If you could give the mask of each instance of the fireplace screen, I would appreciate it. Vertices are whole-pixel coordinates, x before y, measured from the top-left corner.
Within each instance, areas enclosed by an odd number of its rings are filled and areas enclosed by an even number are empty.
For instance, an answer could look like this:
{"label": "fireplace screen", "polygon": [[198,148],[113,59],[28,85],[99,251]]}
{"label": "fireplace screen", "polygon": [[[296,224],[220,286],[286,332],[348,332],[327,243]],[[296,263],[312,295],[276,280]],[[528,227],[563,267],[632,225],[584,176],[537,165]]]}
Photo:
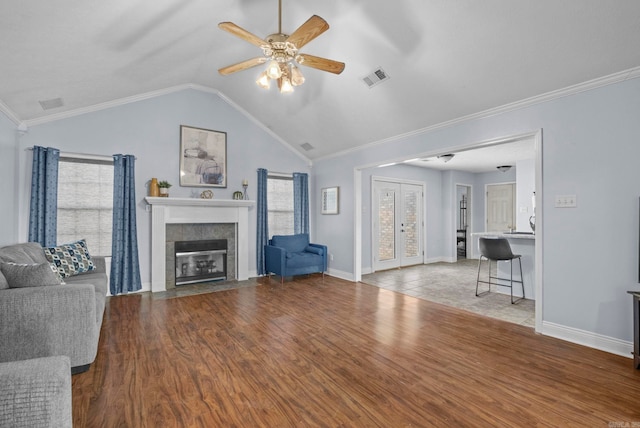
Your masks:
{"label": "fireplace screen", "polygon": [[219,280],[225,280],[227,275],[227,240],[223,240],[176,241],[175,246],[176,286],[180,285]]}

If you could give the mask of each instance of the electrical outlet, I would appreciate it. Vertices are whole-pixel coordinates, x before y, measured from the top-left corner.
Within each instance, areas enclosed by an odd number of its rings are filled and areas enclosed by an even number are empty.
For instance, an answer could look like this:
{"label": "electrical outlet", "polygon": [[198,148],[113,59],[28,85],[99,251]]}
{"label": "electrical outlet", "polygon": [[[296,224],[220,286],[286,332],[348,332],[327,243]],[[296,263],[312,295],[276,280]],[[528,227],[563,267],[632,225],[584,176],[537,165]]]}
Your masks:
{"label": "electrical outlet", "polygon": [[577,205],[577,200],[576,195],[556,195],[555,198],[555,207],[558,208],[575,208]]}
{"label": "electrical outlet", "polygon": [[330,261],[333,261],[334,260],[333,256],[334,255],[330,253],[329,255],[330,259]]}

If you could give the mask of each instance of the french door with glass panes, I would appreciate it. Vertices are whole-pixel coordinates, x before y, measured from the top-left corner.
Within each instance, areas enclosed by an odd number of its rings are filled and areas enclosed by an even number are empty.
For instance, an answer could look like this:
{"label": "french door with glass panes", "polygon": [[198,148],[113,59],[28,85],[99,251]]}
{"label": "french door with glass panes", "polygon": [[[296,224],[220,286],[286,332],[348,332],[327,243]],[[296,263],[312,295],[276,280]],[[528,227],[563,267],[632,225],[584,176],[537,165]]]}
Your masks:
{"label": "french door with glass panes", "polygon": [[373,240],[373,270],[376,271],[423,263],[423,186],[414,184],[373,179]]}

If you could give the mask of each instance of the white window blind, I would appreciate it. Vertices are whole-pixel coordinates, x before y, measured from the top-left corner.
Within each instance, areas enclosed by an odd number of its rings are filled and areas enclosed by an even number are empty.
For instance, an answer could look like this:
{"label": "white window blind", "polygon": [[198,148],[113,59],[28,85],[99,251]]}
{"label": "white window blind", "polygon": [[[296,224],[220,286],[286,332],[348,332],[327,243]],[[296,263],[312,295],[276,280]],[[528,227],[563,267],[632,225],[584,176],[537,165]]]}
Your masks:
{"label": "white window blind", "polygon": [[88,249],[91,255],[104,256],[111,256],[113,201],[113,177],[114,173],[113,164],[107,161],[99,161],[61,157],[59,162],[58,181],[57,242],[61,244],[69,243],[82,239],[86,240]]}
{"label": "white window blind", "polygon": [[268,228],[270,237],[274,235],[289,235],[294,233],[294,212],[293,189],[293,181],[292,177],[268,176],[267,183]]}

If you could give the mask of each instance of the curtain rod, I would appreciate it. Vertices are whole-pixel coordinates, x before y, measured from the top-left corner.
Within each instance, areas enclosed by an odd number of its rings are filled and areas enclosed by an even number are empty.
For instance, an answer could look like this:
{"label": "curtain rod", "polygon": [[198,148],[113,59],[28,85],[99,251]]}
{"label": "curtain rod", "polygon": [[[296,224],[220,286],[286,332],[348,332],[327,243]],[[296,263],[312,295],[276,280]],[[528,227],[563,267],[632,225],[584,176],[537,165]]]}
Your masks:
{"label": "curtain rod", "polygon": [[[68,152],[64,152],[60,151],[60,157],[66,158],[70,158],[86,160],[105,161],[109,162],[113,162],[113,156],[100,155],[80,153]],[[25,149],[26,150],[32,151],[34,147],[30,147]],[[137,160],[137,156],[133,157]]]}
{"label": "curtain rod", "polygon": [[287,173],[271,171],[268,171],[267,174],[269,176],[275,176],[280,177],[291,178],[293,177],[293,173]]}

